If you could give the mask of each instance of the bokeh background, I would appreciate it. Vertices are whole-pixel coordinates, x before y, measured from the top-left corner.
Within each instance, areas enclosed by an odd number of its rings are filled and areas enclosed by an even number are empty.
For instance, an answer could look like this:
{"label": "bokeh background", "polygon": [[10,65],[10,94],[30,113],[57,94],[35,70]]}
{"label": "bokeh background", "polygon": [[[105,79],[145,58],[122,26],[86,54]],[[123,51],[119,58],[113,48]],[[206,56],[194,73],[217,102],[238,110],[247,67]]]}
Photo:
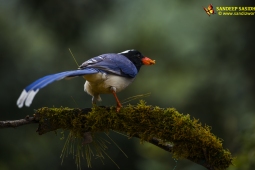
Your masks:
{"label": "bokeh background", "polygon": [[[147,56],[157,61],[156,65],[142,68],[134,83],[118,95],[121,100],[140,94],[151,93],[150,97],[144,98],[148,104],[164,107],[174,107],[181,113],[188,114],[198,119],[204,124],[211,125],[213,133],[224,140],[223,145],[232,152],[236,158],[235,166],[231,166],[229,170],[241,169],[246,170],[255,168],[255,68],[254,50],[255,46],[254,26],[255,16],[223,16],[215,15],[208,17],[202,7],[213,3],[214,7],[219,6],[255,6],[254,0],[239,1],[235,0],[230,2],[215,0],[196,1],[192,0],[188,1],[166,0],[157,1],[135,0],[64,0],[0,0],[0,51],[1,101],[0,105],[1,109],[0,120],[10,120],[24,118],[27,114],[32,115],[35,109],[45,106],[50,107],[91,107],[91,97],[83,91],[84,79],[78,78],[67,81],[63,80],[52,84],[41,90],[36,97],[30,108],[19,109],[16,105],[16,101],[24,87],[35,80],[45,75],[78,68],[68,50],[70,48],[79,64],[92,57],[105,53],[119,52],[129,49],[137,49]],[[64,170],[77,168],[71,155],[65,159],[62,166],[60,156],[64,141],[59,139],[63,136],[58,131],[39,136],[36,132],[37,125],[29,125],[12,129],[0,129],[0,170],[27,169],[55,169]],[[139,139],[128,139],[123,136],[110,131],[110,135],[129,157],[125,157],[114,145],[110,145],[107,152],[122,170],[153,170],[157,169],[166,170],[201,170],[206,169],[187,160],[175,161],[170,154],[149,144],[140,144]],[[92,169],[119,169],[106,157],[103,165],[99,159],[93,159]],[[112,95],[102,95],[103,101],[100,105],[116,105]],[[84,160],[82,169],[88,169]],[[139,101],[135,100],[133,104]]]}

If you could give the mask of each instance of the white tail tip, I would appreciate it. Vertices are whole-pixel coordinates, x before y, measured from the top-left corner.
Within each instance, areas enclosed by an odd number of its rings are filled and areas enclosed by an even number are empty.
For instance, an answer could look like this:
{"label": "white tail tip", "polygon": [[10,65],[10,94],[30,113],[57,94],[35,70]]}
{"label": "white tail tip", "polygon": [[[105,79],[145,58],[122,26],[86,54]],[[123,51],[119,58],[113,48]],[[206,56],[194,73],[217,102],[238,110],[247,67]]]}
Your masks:
{"label": "white tail tip", "polygon": [[25,104],[28,108],[30,106],[36,94],[38,93],[39,89],[35,90],[37,91],[33,91],[33,90],[28,92],[28,95],[25,102]]}
{"label": "white tail tip", "polygon": [[31,104],[35,95],[38,93],[39,89],[38,89],[35,91],[32,90],[27,92],[25,89],[24,89],[21,94],[17,101],[17,106],[20,108],[22,108],[25,102],[25,104],[28,108]]}
{"label": "white tail tip", "polygon": [[19,108],[22,108],[24,104],[24,102],[26,99],[28,95],[27,91],[24,89],[21,94],[17,101],[17,104]]}

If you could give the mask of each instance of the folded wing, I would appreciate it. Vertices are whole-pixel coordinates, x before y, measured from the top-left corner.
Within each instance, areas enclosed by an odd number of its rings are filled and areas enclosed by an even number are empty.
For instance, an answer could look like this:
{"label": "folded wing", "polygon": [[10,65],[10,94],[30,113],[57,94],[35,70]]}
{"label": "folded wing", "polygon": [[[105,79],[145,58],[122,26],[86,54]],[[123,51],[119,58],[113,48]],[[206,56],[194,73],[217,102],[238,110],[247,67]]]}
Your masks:
{"label": "folded wing", "polygon": [[90,59],[85,62],[79,67],[80,69],[87,68],[95,68],[104,71],[108,73],[115,74],[120,76],[134,78],[137,74],[138,72],[134,64],[126,57],[120,54],[110,53],[108,54],[104,54]]}

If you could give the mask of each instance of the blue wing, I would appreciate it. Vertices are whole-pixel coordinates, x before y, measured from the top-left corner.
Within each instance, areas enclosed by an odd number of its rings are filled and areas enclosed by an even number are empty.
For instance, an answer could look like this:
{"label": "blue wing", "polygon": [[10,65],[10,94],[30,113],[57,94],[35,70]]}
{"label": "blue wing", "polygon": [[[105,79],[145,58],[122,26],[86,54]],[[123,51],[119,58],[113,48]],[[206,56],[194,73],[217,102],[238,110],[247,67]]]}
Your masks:
{"label": "blue wing", "polygon": [[108,73],[110,73],[126,77],[134,78],[137,74],[138,72],[135,66],[129,59],[124,56],[120,54],[111,53],[109,54],[105,54],[92,58],[89,60],[83,63],[80,67],[81,69],[86,68],[94,68],[102,70]]}
{"label": "blue wing", "polygon": [[59,73],[46,76],[39,79],[34,82],[25,88],[22,92],[18,100],[17,99],[17,104],[19,108],[23,107],[24,103],[26,106],[30,106],[33,100],[33,99],[40,89],[55,81],[63,79],[67,77],[83,76],[84,75],[88,74],[92,74],[100,72],[100,70],[91,68],[86,68],[82,70],[79,70],[67,71]]}

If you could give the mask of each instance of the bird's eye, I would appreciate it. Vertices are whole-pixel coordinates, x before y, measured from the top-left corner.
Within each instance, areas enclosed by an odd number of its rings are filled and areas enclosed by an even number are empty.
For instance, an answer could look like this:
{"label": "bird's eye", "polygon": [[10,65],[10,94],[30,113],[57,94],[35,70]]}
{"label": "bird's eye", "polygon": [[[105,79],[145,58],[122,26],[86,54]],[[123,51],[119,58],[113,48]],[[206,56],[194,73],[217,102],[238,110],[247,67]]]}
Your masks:
{"label": "bird's eye", "polygon": [[139,53],[137,53],[136,56],[139,57],[142,55]]}

